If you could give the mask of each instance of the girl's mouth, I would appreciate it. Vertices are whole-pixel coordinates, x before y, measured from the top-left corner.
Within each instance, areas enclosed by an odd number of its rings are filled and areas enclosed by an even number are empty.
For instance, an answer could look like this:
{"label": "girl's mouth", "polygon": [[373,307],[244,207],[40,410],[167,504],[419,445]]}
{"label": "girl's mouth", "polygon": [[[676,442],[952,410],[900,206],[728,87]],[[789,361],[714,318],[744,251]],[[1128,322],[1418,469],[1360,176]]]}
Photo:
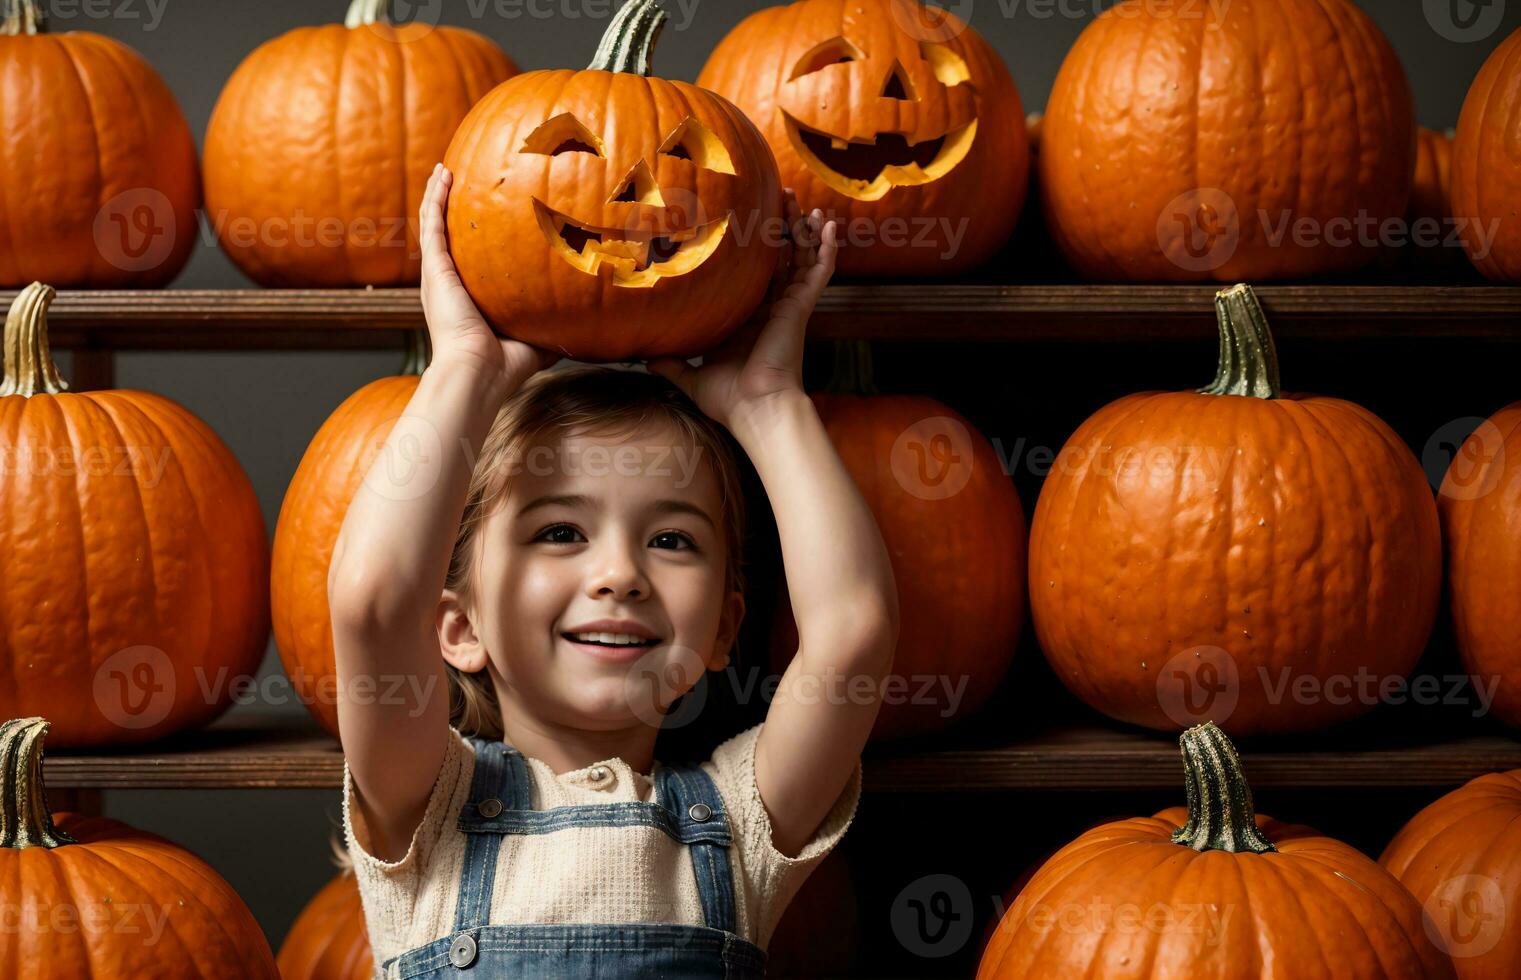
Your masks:
{"label": "girl's mouth", "polygon": [[639,637],[632,634],[601,632],[585,632],[581,633],[563,632],[562,637],[598,659],[611,660],[623,660],[636,658],[646,651],[658,645],[660,641],[656,638]]}

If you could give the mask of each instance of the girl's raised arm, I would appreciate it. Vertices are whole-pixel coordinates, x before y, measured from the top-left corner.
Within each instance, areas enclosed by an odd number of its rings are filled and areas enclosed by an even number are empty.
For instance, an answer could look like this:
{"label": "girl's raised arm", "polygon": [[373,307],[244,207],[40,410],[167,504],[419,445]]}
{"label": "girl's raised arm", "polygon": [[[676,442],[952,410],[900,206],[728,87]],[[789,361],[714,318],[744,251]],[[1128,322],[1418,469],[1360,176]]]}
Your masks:
{"label": "girl's raised arm", "polygon": [[796,247],[792,278],[764,321],[741,333],[697,368],[672,358],[653,362],[650,367],[681,386],[707,414],[725,424],[753,461],[775,513],[787,582],[800,639],[798,652],[783,675],[756,746],[755,775],[758,791],[771,819],[773,843],[783,854],[796,855],[814,834],[854,772],[878,711],[882,681],[891,668],[897,633],[897,594],[889,558],[875,520],[840,458],[800,380],[806,323],[832,272],[836,250],[835,225],[815,210],[805,221],[789,193],[788,207]]}
{"label": "girl's raised arm", "polygon": [[454,540],[462,516],[474,461],[501,403],[536,371],[554,360],[552,354],[494,335],[464,290],[448,253],[443,211],[452,178],[441,165],[435,168],[420,208],[421,293],[433,351],[432,360],[349,506],[335,547],[328,582],[339,693],[338,718],[343,747],[375,855],[389,861],[404,856],[444,757],[449,716],[447,679],[436,632],[436,618]]}

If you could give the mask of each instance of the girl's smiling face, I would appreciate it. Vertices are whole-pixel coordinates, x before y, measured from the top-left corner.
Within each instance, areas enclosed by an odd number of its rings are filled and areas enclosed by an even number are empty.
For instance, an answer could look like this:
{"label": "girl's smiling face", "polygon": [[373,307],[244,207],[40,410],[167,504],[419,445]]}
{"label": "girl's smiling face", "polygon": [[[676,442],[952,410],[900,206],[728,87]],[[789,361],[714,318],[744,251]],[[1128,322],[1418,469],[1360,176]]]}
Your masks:
{"label": "girl's smiling face", "polygon": [[533,442],[519,459],[502,500],[488,510],[479,532],[470,610],[453,604],[446,591],[440,634],[446,659],[462,671],[489,669],[504,715],[524,712],[545,724],[599,731],[658,724],[665,708],[698,681],[704,669],[723,669],[744,611],[741,593],[729,589],[721,491],[713,465],[669,424],[655,423],[629,434],[581,433]]}

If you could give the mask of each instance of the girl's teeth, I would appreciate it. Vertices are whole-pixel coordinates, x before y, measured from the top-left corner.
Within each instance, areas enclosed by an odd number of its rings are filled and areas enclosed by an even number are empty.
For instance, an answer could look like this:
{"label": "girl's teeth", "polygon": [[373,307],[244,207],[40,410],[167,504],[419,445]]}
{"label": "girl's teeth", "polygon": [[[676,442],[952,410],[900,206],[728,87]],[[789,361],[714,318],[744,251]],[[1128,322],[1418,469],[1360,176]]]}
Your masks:
{"label": "girl's teeth", "polygon": [[583,642],[593,642],[611,645],[637,645],[645,642],[642,638],[629,634],[619,634],[603,632],[574,634],[576,639]]}

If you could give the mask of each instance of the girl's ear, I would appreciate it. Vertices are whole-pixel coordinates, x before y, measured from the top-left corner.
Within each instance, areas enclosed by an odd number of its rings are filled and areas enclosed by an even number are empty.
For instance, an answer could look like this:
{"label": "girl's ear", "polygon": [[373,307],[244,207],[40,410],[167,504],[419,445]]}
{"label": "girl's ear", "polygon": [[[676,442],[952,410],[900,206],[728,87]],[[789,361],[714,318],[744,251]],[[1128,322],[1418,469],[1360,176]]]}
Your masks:
{"label": "girl's ear", "polygon": [[746,605],[742,593],[736,590],[730,593],[725,599],[713,653],[709,663],[709,670],[724,670],[729,666],[730,653],[737,639],[738,633],[746,611]]}
{"label": "girl's ear", "polygon": [[473,673],[484,669],[489,661],[487,651],[471,620],[469,610],[458,593],[445,588],[441,594],[436,616],[436,627],[441,650],[446,662],[465,673]]}

